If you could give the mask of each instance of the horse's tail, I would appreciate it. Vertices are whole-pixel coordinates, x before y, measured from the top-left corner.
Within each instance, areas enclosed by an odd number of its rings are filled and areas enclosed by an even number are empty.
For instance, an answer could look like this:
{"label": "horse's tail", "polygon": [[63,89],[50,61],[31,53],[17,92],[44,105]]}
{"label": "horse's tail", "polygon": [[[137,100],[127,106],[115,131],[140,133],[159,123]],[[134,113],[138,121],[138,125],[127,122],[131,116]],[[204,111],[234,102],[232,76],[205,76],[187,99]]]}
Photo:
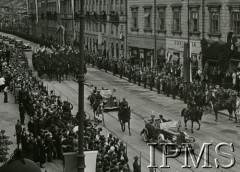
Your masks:
{"label": "horse's tail", "polygon": [[186,109],[184,108],[181,112],[181,117],[184,116],[184,113]]}

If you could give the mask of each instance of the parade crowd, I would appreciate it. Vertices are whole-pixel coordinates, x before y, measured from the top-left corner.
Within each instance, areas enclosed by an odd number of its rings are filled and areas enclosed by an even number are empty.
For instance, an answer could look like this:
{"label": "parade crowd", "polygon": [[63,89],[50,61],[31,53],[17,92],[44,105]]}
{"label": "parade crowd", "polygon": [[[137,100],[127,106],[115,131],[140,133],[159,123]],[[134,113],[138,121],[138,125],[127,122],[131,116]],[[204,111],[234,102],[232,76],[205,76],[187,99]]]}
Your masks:
{"label": "parade crowd", "polygon": [[[100,57],[95,53],[91,51],[85,50],[85,62],[89,65],[96,67],[107,72],[110,72],[114,75],[118,74],[120,78],[126,77],[128,81],[148,89],[149,88],[151,92],[154,88],[159,95],[161,93],[166,95],[167,97],[171,96],[174,100],[177,96],[187,104],[194,104],[199,103],[198,100],[199,96],[205,97],[207,101],[208,94],[214,94],[216,99],[217,100],[222,99],[221,95],[220,95],[222,91],[226,93],[231,92],[236,92],[236,93],[240,91],[240,69],[237,68],[224,74],[222,70],[217,70],[217,67],[212,67],[205,71],[204,72],[199,69],[195,70],[194,74],[192,77],[192,82],[185,82],[183,76],[183,65],[176,61],[167,62],[160,67],[156,68],[145,67],[141,64],[135,64],[130,61],[132,60],[121,60],[120,62],[114,61],[110,58],[105,57],[107,56]],[[207,104],[209,102],[204,102]]]}
{"label": "parade crowd", "polygon": [[[73,105],[67,101],[62,101],[60,96],[55,95],[54,91],[49,91],[40,80],[32,76],[32,72],[28,70],[28,65],[27,60],[23,52],[15,48],[12,48],[0,42],[0,53],[1,63],[0,68],[1,86],[1,91],[4,89],[6,93],[10,90],[15,97],[15,101],[19,103],[19,115],[20,117],[15,126],[16,134],[15,133],[18,147],[22,149],[24,157],[32,160],[37,163],[39,162],[41,168],[44,168],[44,164],[47,162],[51,162],[55,159],[59,159],[63,160],[63,153],[68,152],[77,151],[78,147],[78,135],[74,129],[78,123],[78,114],[74,115],[72,113]],[[97,126],[94,122],[85,115],[84,128],[84,150],[89,151],[94,150],[98,150],[96,172],[127,172],[131,171],[128,164],[128,159],[126,151],[126,145],[111,134],[105,136],[101,133],[102,129]],[[25,118],[26,114],[29,118],[29,122]]]}

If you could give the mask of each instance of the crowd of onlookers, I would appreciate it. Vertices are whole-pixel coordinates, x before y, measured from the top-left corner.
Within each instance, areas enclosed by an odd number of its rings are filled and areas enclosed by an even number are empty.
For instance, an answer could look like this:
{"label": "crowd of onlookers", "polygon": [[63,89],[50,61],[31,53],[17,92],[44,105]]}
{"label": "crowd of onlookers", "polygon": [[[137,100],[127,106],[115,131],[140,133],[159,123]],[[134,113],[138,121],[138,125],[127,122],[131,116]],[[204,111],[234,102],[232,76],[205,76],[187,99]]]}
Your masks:
{"label": "crowd of onlookers", "polygon": [[[16,100],[19,104],[19,119],[15,125],[17,145],[21,148],[25,157],[40,163],[40,167],[44,168],[44,164],[47,162],[51,162],[55,159],[59,159],[63,160],[63,153],[67,152],[78,151],[78,136],[74,129],[78,122],[78,115],[73,115],[71,111],[73,109],[73,105],[67,101],[63,101],[60,96],[55,95],[53,91],[49,92],[40,80],[32,76],[32,72],[28,70],[27,60],[23,52],[17,49],[8,47],[8,45],[0,44],[1,58],[1,77],[4,78],[4,89],[7,85],[10,91],[14,94]],[[122,171],[126,172],[130,171],[128,163],[128,158],[126,152],[126,145],[117,138],[110,134],[107,137],[101,134],[102,129],[97,127],[97,124],[89,119],[85,115],[84,130],[84,150],[98,150],[97,163],[97,172],[115,172]],[[29,118],[29,121],[25,119]]]}

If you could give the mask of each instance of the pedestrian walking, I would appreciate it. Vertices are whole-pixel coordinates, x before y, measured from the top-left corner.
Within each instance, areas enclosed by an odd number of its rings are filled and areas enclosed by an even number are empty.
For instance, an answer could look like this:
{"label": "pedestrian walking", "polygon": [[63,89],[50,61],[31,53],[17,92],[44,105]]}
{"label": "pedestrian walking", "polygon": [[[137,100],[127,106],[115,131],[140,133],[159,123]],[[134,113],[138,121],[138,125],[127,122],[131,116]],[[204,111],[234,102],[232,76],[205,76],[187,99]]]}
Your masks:
{"label": "pedestrian walking", "polygon": [[138,156],[135,156],[134,159],[133,168],[133,172],[141,172],[141,168],[139,164],[138,165],[138,160],[139,160]]}
{"label": "pedestrian walking", "polygon": [[8,94],[9,90],[8,86],[5,86],[4,91],[4,103],[8,103]]}

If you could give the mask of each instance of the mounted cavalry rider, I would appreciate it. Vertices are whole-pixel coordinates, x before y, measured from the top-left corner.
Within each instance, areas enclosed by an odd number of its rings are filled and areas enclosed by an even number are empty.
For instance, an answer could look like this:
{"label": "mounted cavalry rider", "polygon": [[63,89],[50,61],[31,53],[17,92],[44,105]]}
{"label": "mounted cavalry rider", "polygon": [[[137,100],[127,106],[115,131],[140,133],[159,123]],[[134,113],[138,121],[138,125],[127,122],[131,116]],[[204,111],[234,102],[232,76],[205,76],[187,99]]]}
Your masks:
{"label": "mounted cavalry rider", "polygon": [[97,101],[99,102],[103,100],[103,98],[101,94],[100,95],[100,91],[97,91],[96,100]]}
{"label": "mounted cavalry rider", "polygon": [[96,94],[97,92],[97,88],[96,85],[92,91],[92,93]]}
{"label": "mounted cavalry rider", "polygon": [[123,100],[120,104],[120,108],[125,109],[129,108],[128,107],[128,103],[124,97]]}

